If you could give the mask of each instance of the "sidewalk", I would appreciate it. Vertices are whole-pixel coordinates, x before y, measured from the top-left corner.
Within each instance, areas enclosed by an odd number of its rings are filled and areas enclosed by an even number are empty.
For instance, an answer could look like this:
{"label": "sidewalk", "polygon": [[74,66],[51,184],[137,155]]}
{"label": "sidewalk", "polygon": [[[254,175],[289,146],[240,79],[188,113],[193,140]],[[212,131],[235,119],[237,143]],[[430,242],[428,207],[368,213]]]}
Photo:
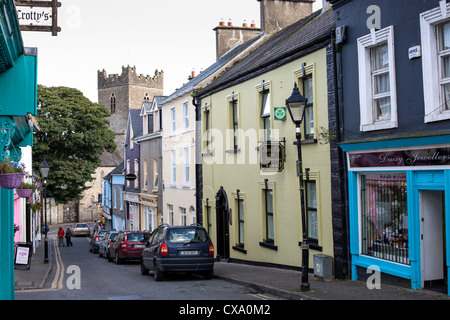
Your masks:
{"label": "sidewalk", "polygon": [[[365,282],[345,280],[320,280],[309,274],[310,291],[305,293],[300,292],[301,272],[299,271],[249,265],[236,263],[215,262],[215,278],[221,279],[243,285],[262,293],[267,293],[293,300],[450,300],[446,294],[425,290],[413,290],[397,286],[382,284],[380,289],[369,290]],[[44,265],[44,246],[43,241],[31,258],[31,270],[15,270],[15,278],[16,290],[38,289],[43,287],[52,269],[53,247],[52,241],[49,241],[49,263]]]}
{"label": "sidewalk", "polygon": [[32,255],[30,268],[29,270],[25,270],[15,269],[15,291],[19,290],[38,289],[43,288],[44,285],[52,268],[53,262],[52,256],[53,258],[52,250],[53,246],[52,241],[49,237],[48,242],[48,254],[49,262],[44,264],[44,240],[42,240],[39,246],[36,250],[36,252]]}
{"label": "sidewalk", "polygon": [[309,273],[310,292],[300,292],[301,275],[301,271],[288,270],[276,268],[255,266],[243,264],[222,262],[215,262],[215,276],[219,278],[248,286],[258,291],[275,295],[288,299],[295,300],[450,300],[446,294],[425,290],[415,290],[384,284],[381,285],[381,289],[376,289],[372,290],[368,289],[365,282],[359,281],[326,279],[328,280],[322,280]]}

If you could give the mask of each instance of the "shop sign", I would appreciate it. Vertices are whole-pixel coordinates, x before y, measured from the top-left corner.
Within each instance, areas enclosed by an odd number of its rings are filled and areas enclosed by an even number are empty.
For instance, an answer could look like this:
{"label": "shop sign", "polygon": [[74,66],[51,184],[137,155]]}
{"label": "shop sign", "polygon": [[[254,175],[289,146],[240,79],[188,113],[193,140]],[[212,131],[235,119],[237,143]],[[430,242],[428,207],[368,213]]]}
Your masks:
{"label": "shop sign", "polygon": [[61,7],[61,3],[56,0],[46,1],[18,0],[15,0],[16,11],[21,31],[28,31],[51,32],[54,37],[62,30],[58,25],[58,8]]}
{"label": "shop sign", "polygon": [[138,179],[136,178],[138,177],[134,174],[127,174],[125,177],[126,180],[131,181]]}
{"label": "shop sign", "polygon": [[277,142],[264,142],[260,147],[260,169],[265,172],[279,172],[283,171],[284,167],[285,156],[284,149],[284,144]]}
{"label": "shop sign", "polygon": [[422,149],[400,150],[374,152],[361,152],[349,153],[348,158],[350,168],[390,167],[406,167],[429,166],[441,166],[450,165],[450,147],[443,147],[441,148]]}

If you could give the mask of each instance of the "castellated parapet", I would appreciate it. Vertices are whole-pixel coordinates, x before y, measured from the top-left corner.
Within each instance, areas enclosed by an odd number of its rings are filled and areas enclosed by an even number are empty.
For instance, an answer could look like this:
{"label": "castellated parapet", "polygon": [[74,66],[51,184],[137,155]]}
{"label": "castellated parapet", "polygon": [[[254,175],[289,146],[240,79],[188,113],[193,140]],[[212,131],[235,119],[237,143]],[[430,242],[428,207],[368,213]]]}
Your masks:
{"label": "castellated parapet", "polygon": [[162,71],[155,70],[154,76],[139,74],[139,76],[136,72],[136,67],[122,66],[122,74],[112,74],[108,75],[105,69],[98,71],[98,89],[132,85],[134,86],[138,86],[157,89],[163,89],[164,72]]}

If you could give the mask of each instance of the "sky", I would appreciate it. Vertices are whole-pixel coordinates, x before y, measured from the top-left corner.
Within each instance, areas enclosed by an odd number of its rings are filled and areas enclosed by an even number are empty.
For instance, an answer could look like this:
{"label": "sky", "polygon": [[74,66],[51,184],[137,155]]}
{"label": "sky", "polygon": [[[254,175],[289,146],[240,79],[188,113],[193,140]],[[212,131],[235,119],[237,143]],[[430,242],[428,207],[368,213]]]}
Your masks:
{"label": "sky", "polygon": [[[61,29],[57,36],[52,36],[50,32],[22,32],[24,47],[38,47],[38,83],[47,86],[66,86],[78,89],[93,102],[98,102],[97,87],[97,71],[105,69],[108,74],[120,74],[123,66],[135,66],[138,74],[154,76],[155,70],[164,71],[164,95],[169,95],[184,84],[193,69],[197,73],[213,64],[216,58],[214,29],[222,19],[227,23],[230,18],[234,25],[241,26],[245,19],[249,25],[253,20],[260,28],[260,3],[256,0],[84,0],[59,0],[61,6],[58,11],[58,25]],[[313,10],[320,8],[322,1],[317,0]]]}

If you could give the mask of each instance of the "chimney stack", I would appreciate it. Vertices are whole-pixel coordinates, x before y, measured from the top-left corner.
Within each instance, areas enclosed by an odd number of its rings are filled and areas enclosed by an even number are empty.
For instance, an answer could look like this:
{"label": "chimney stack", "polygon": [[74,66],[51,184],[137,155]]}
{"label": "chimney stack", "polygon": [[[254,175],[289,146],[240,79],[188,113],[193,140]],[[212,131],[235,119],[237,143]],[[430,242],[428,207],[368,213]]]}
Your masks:
{"label": "chimney stack", "polygon": [[218,59],[224,54],[234,47],[240,42],[243,43],[256,37],[260,34],[261,30],[262,29],[256,28],[254,21],[252,21],[251,27],[248,27],[248,24],[245,19],[242,26],[233,26],[231,18],[226,26],[222,18],[218,26],[213,29],[216,33],[216,59]]}
{"label": "chimney stack", "polygon": [[262,32],[268,35],[279,31],[309,15],[312,14],[312,7],[315,0],[257,0],[260,2],[261,22],[261,26]]}

